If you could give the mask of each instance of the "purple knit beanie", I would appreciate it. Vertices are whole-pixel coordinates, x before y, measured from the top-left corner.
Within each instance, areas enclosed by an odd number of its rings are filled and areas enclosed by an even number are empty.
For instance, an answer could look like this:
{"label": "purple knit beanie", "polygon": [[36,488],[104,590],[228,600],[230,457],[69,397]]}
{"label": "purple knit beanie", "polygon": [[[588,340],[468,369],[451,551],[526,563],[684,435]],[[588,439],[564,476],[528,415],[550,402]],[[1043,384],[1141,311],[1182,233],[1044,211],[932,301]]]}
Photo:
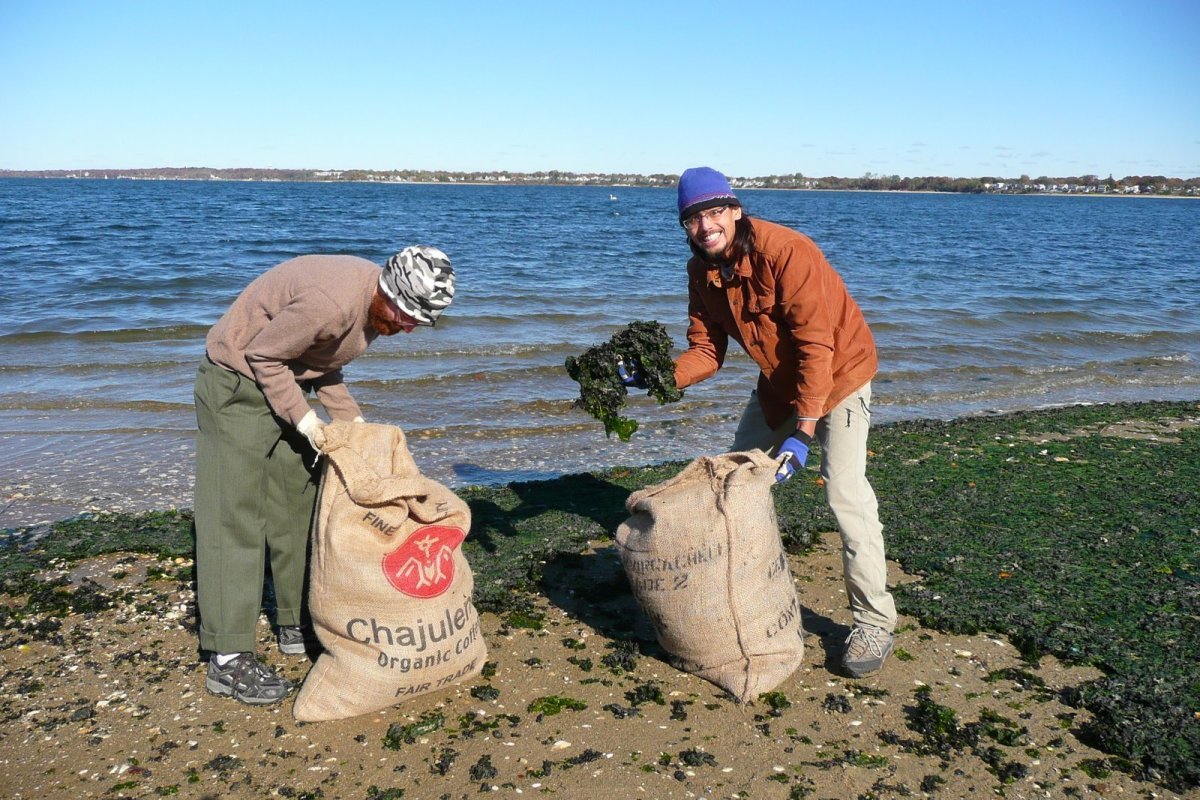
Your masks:
{"label": "purple knit beanie", "polygon": [[678,187],[678,208],[680,222],[699,211],[721,205],[740,206],[740,202],[734,194],[726,177],[721,173],[709,167],[696,167],[685,170],[680,177]]}

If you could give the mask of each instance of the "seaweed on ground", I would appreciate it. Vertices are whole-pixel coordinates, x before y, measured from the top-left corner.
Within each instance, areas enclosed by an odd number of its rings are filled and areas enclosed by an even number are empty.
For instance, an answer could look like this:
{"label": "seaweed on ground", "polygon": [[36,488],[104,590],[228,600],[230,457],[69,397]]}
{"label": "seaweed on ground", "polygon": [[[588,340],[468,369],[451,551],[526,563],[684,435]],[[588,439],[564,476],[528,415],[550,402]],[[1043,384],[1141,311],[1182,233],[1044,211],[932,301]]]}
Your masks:
{"label": "seaweed on ground", "polygon": [[579,405],[604,424],[606,436],[616,432],[622,441],[628,441],[638,427],[636,420],[619,415],[628,391],[618,373],[618,361],[635,368],[644,380],[649,394],[662,404],[679,401],[684,394],[675,386],[674,365],[671,355],[672,343],[664,327],[657,322],[635,321],[611,337],[610,341],[590,348],[580,356],[567,358],[565,365],[568,375],[580,384]]}
{"label": "seaweed on ground", "polygon": [[32,575],[58,561],[70,562],[93,556],[117,552],[138,552],[164,557],[191,557],[194,550],[192,511],[185,509],[136,514],[109,513],[83,515],[54,523],[44,534],[18,529],[0,549],[0,593],[23,594],[30,588],[24,584]]}
{"label": "seaweed on ground", "polygon": [[871,471],[887,533],[889,555],[926,579],[897,589],[900,609],[936,629],[968,634],[984,631],[1005,634],[1031,663],[1046,654],[1101,669],[1106,676],[1069,692],[1067,699],[1093,713],[1080,738],[1120,758],[1112,763],[1177,790],[1200,785],[1200,638],[1200,540],[1200,422],[1196,403],[1080,407],[943,423],[927,422],[882,427],[873,435]]}
{"label": "seaweed on ground", "polygon": [[[1141,403],[1078,407],[942,421],[912,421],[880,426],[872,432],[869,472],[880,500],[889,556],[926,579],[896,589],[901,611],[936,629],[957,633],[987,631],[1007,635],[1031,662],[1046,654],[1099,668],[1105,677],[1077,688],[1065,698],[1092,712],[1080,736],[1113,756],[1111,764],[1183,792],[1200,785],[1200,628],[1200,535],[1200,406],[1196,403]],[[476,602],[482,610],[510,610],[537,588],[541,569],[560,554],[580,552],[592,540],[608,538],[624,517],[623,502],[628,493],[676,474],[680,463],[568,476],[554,480],[460,490],[475,520],[464,548],[476,574]],[[70,560],[117,550],[191,555],[191,514],[169,512],[146,515],[117,515],[57,524],[31,547],[0,546],[0,593],[29,594],[37,571],[56,559]],[[836,529],[815,476],[804,473],[773,492],[781,524],[795,541]]]}

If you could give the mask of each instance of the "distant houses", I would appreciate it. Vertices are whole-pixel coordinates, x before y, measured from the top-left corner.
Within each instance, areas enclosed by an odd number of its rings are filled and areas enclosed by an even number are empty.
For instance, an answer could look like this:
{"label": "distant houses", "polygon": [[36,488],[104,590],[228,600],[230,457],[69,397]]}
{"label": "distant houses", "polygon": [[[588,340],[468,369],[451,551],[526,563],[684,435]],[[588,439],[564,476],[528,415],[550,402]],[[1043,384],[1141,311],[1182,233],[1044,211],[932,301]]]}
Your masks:
{"label": "distant houses", "polygon": [[[29,171],[0,170],[0,178],[43,178],[159,180],[415,183],[620,186],[674,188],[679,177],[675,174],[599,173],[577,173],[555,170],[532,172],[489,171],[403,170],[234,168],[226,169],[189,167],[75,171],[61,170]],[[1200,177],[1186,179],[1157,176],[1130,176],[1120,179],[1090,175],[1072,177],[956,178],[941,176],[906,177],[868,173],[860,178],[816,177],[793,173],[753,177],[729,177],[734,188],[757,189],[889,191],[999,194],[1142,195],[1200,197]]]}
{"label": "distant houses", "polygon": [[1006,182],[984,183],[984,189],[989,193],[1006,193],[1015,194],[1036,193],[1059,194],[1124,194],[1128,195],[1149,194],[1176,194],[1200,196],[1200,187],[1186,185],[1174,187],[1165,182],[1127,183],[1117,181],[1110,185],[1103,182],[1094,184],[1080,183],[1010,183]]}

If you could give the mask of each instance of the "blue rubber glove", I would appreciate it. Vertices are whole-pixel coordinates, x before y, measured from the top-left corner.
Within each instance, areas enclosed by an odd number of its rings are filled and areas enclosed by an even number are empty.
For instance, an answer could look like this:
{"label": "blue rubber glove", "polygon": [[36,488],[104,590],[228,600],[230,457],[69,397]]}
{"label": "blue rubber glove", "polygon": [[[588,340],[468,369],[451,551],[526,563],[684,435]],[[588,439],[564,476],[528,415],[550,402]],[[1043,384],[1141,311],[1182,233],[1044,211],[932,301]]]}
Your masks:
{"label": "blue rubber glove", "polygon": [[792,477],[796,471],[803,468],[807,459],[812,439],[809,435],[797,430],[794,434],[783,442],[777,451],[777,459],[784,459],[778,468],[775,477],[777,483],[785,481]]}
{"label": "blue rubber glove", "polygon": [[647,389],[648,387],[644,378],[635,364],[626,365],[623,359],[618,359],[617,364],[618,375],[623,385],[628,388]]}

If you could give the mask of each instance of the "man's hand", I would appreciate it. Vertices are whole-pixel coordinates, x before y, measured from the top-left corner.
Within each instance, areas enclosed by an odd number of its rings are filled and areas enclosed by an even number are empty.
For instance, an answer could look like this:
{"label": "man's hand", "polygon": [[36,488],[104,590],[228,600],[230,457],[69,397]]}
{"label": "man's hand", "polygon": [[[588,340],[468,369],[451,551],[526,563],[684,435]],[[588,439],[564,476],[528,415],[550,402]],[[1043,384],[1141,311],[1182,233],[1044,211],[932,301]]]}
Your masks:
{"label": "man's hand", "polygon": [[648,387],[635,361],[627,366],[623,359],[618,359],[617,364],[617,369],[618,375],[623,385],[628,388],[647,389]]}
{"label": "man's hand", "polygon": [[320,453],[325,443],[324,423],[317,415],[315,411],[310,409],[306,415],[297,424],[297,430],[304,435],[314,450]]}
{"label": "man's hand", "polygon": [[792,477],[797,470],[802,469],[805,465],[812,442],[812,437],[802,431],[798,430],[778,447],[776,458],[782,460],[776,472],[775,479],[777,483],[785,481]]}

